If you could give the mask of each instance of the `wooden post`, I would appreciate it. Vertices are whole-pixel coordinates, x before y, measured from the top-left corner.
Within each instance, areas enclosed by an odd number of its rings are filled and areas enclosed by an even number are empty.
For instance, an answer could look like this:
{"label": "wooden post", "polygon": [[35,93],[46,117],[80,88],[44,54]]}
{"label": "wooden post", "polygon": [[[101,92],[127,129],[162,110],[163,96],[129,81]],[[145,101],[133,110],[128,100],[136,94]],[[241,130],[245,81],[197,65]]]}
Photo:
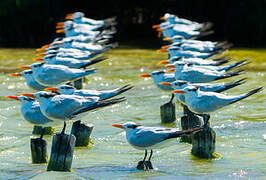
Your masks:
{"label": "wooden post", "polygon": [[75,146],[77,147],[82,146],[88,146],[90,141],[90,135],[92,131],[94,126],[92,125],[86,125],[82,123],[81,123],[80,119],[79,121],[74,122],[71,129],[71,134],[73,134],[76,138],[76,142]]}
{"label": "wooden post", "polygon": [[73,84],[75,88],[79,90],[83,88],[83,83],[84,79],[82,78],[79,79],[74,81]]}
{"label": "wooden post", "polygon": [[53,136],[52,145],[50,159],[48,164],[47,171],[71,171],[71,167],[73,158],[74,148],[76,139],[74,135],[70,134],[71,135],[63,134],[56,134]]}
{"label": "wooden post", "polygon": [[[190,129],[198,127],[202,125],[203,125],[203,123],[200,117],[189,110],[187,106],[183,105],[184,116],[182,117],[181,118],[181,124],[182,130]],[[180,138],[180,142],[192,143],[192,135],[188,135],[184,136]]]}
{"label": "wooden post", "polygon": [[161,106],[160,107],[161,123],[173,123],[176,119],[175,103],[173,102],[174,96],[174,94],[172,94],[171,100],[167,103]]}
{"label": "wooden post", "polygon": [[34,164],[43,163],[47,163],[47,157],[48,159],[47,152],[47,144],[45,140],[40,138],[31,138],[30,144],[31,148],[31,152],[32,162]]}
{"label": "wooden post", "polygon": [[216,134],[215,132],[212,128],[208,127],[207,127],[202,130],[192,135],[192,146],[191,153],[196,156],[202,158],[214,158],[215,156],[213,154],[215,150],[215,144]]}
{"label": "wooden post", "polygon": [[41,135],[41,134],[44,128],[44,134],[42,135],[53,135],[55,132],[56,131],[54,127],[47,127],[37,126],[35,125],[33,129],[32,134],[37,135]]}

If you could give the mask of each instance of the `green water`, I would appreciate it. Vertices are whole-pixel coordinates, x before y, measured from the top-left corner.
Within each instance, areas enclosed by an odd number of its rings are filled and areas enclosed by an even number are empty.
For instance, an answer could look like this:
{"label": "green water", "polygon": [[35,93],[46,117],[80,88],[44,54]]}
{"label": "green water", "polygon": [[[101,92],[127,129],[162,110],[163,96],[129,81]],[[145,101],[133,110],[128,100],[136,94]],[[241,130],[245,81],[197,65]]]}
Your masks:
{"label": "green water", "polygon": [[[46,164],[36,165],[31,164],[30,149],[30,138],[35,137],[31,134],[32,125],[24,121],[20,113],[20,103],[2,97],[8,95],[14,95],[24,92],[32,92],[25,84],[23,78],[10,77],[6,74],[0,74],[0,175],[0,179],[118,179],[266,179],[266,105],[266,90],[262,92],[212,114],[211,125],[216,132],[216,151],[221,157],[217,159],[210,160],[198,159],[190,155],[191,145],[174,140],[164,149],[155,150],[152,162],[156,169],[149,171],[140,171],[135,168],[138,162],[143,158],[144,152],[134,149],[126,143],[125,134],[119,129],[108,126],[113,123],[122,123],[128,121],[134,121],[147,126],[160,126],[159,106],[169,100],[170,95],[160,90],[154,86],[151,79],[137,78],[138,74],[150,72],[159,68],[153,64],[165,57],[158,59],[149,57],[144,51],[120,51],[109,55],[110,59],[103,63],[95,66],[100,71],[90,77],[84,88],[109,89],[121,86],[129,83],[134,85],[134,89],[124,94],[127,98],[127,102],[103,109],[96,112],[88,113],[82,122],[95,124],[92,136],[94,143],[90,148],[75,148],[72,168],[74,172],[46,172]],[[256,87],[266,85],[266,72],[248,72],[239,78],[235,77],[233,80],[248,76],[248,83],[226,92],[235,95],[246,92]],[[11,64],[7,72],[15,71],[14,61],[18,60],[18,65],[29,61],[15,56],[10,62],[6,61],[1,64]],[[48,146],[49,154],[51,146],[51,136],[45,136]],[[181,107],[177,105],[178,120],[182,116]],[[180,120],[172,126],[180,127]],[[55,127],[59,132],[63,125],[59,125]],[[67,124],[67,133],[71,127],[71,123]]]}

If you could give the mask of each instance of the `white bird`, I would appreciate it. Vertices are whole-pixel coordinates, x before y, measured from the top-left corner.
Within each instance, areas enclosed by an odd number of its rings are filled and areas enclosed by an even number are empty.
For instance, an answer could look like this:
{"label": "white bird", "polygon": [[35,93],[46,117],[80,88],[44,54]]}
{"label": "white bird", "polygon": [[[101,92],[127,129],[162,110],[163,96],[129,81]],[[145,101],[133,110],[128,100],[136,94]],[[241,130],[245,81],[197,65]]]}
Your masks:
{"label": "white bird", "polygon": [[[140,161],[138,166],[141,166],[147,169],[153,169],[152,165],[151,164],[151,158],[153,153],[153,149],[161,148],[169,142],[169,141],[182,136],[190,134],[194,132],[197,132],[204,128],[207,124],[207,122],[202,126],[200,127],[186,130],[180,131],[176,128],[151,127],[146,127],[134,122],[127,122],[123,124],[111,124],[111,126],[123,129],[126,133],[126,138],[129,144],[133,147],[139,150],[143,150],[145,151],[145,155],[143,161]],[[148,150],[152,150],[150,152],[150,157],[149,155],[148,161],[146,161],[147,153]]]}
{"label": "white bird", "polygon": [[[61,123],[60,122],[52,120],[43,115],[40,109],[40,104],[34,99],[30,97],[22,96],[5,96],[8,98],[16,100],[21,102],[21,106],[20,110],[22,115],[26,121],[34,125],[45,127],[50,126],[57,124]],[[41,134],[41,139],[43,135],[43,131]]]}
{"label": "white bird", "polygon": [[100,57],[87,61],[82,61],[72,58],[66,58],[58,57],[54,54],[49,54],[51,55],[48,55],[43,58],[33,58],[33,60],[38,61],[44,61],[47,63],[45,64],[58,65],[62,65],[66,66],[70,68],[77,68],[75,69],[85,68],[89,66],[102,61],[106,59],[106,57]]}
{"label": "white bird", "polygon": [[169,86],[165,86],[160,84],[162,82],[172,82],[176,80],[175,77],[176,76],[172,73],[167,73],[164,71],[155,71],[151,73],[143,74],[139,75],[139,77],[150,77],[152,78],[155,85],[162,90],[170,91],[174,89],[173,88]]}
{"label": "white bird", "polygon": [[186,25],[195,24],[200,24],[200,23],[186,19],[182,18],[180,18],[177,16],[173,14],[167,13],[165,13],[164,16],[161,17],[160,20],[168,21],[169,23],[174,24],[188,24]]}
{"label": "white bird", "polygon": [[219,54],[220,52],[221,51],[216,51],[209,53],[205,53],[194,51],[185,51],[180,49],[182,48],[176,47],[170,47],[167,49],[160,49],[156,51],[159,52],[168,52],[170,58],[177,56],[179,57],[190,58],[200,58],[205,59]]}
{"label": "white bird", "polygon": [[182,80],[187,81],[193,83],[205,83],[221,79],[223,79],[235,76],[242,74],[242,70],[235,72],[229,72],[225,73],[224,71],[217,71],[200,68],[190,67],[182,63],[175,62],[175,63],[170,65],[166,65],[166,67],[173,67],[174,64],[175,69],[171,69],[166,71],[169,72],[174,71],[176,81],[177,80]]}
{"label": "white bird", "polygon": [[33,71],[31,70],[25,70],[19,73],[13,73],[9,75],[12,76],[23,76],[25,78],[27,86],[35,90],[39,90],[37,91],[44,90],[46,88],[50,87],[48,86],[46,86],[42,85],[35,80],[33,76]]}
{"label": "white bird", "polygon": [[40,107],[41,111],[45,116],[54,121],[64,121],[64,129],[63,127],[62,133],[64,133],[66,124],[65,125],[65,121],[68,121],[78,117],[76,117],[76,116],[92,110],[98,109],[107,106],[111,105],[125,101],[124,97],[113,99],[100,101],[98,97],[85,97],[74,95],[56,95],[58,94],[42,91],[41,91],[34,94],[30,93],[25,93],[21,94],[21,95],[29,97],[36,98],[39,103],[40,103]]}
{"label": "white bird", "polygon": [[47,86],[55,86],[69,81],[73,81],[81,78],[88,75],[92,74],[96,72],[96,69],[83,70],[79,69],[69,68],[67,66],[61,65],[52,65],[41,63],[35,63],[31,65],[21,66],[18,67],[20,68],[24,68],[28,69],[31,68],[33,72],[33,76],[36,81],[42,85]]}
{"label": "white bird", "polygon": [[73,86],[67,85],[62,85],[56,88],[47,88],[44,90],[51,91],[55,91],[61,93],[59,94],[70,95],[75,95],[85,97],[99,97],[99,100],[103,100],[112,98],[113,97],[121,94],[133,88],[133,86],[127,85],[123,86],[123,87],[110,90],[104,90],[100,91],[96,90],[76,90]]}
{"label": "white bird", "polygon": [[[198,87],[201,91],[219,92],[217,93],[219,93],[235,87],[243,84],[244,82],[245,84],[245,78],[244,78],[237,81],[228,83],[191,83],[187,81],[177,80],[173,82],[169,83],[170,82],[162,82],[159,84],[169,86],[176,90],[181,90],[191,85]],[[185,104],[185,98],[183,94],[176,94],[177,99],[183,104]]]}
{"label": "white bird", "polygon": [[206,59],[198,58],[187,58],[175,56],[167,60],[163,60],[158,62],[158,64],[168,64],[168,63],[172,64],[178,61],[184,62],[190,64],[200,65],[217,66],[224,64],[228,62],[229,62],[230,59],[223,59],[223,58],[219,60]]}
{"label": "white bird", "polygon": [[186,66],[195,69],[201,69],[213,71],[226,72],[235,68],[237,68],[241,67],[250,63],[251,62],[246,62],[250,59],[248,58],[243,60],[229,65],[221,66],[204,65],[199,65],[191,63],[189,63],[182,61],[177,61],[172,64],[166,65],[166,67],[171,68],[173,68],[181,66]]}
{"label": "white bird", "polygon": [[239,101],[248,97],[262,90],[264,88],[260,87],[249,92],[241,95],[235,96],[229,96],[219,93],[213,92],[209,92],[201,91],[198,87],[194,86],[189,86],[181,90],[175,90],[171,92],[176,93],[180,93],[184,94],[186,104],[190,110],[191,111],[198,114],[208,114],[217,110],[224,107]]}

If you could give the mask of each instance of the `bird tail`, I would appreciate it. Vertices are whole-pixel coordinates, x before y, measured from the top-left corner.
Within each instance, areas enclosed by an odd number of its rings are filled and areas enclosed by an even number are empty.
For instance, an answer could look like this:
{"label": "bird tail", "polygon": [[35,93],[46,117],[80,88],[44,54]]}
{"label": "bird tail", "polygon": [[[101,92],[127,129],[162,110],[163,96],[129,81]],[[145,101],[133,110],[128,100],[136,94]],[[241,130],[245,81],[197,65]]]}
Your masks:
{"label": "bird tail", "polygon": [[226,59],[224,60],[218,61],[213,65],[217,66],[221,66],[220,65],[228,63],[230,59]]}
{"label": "bird tail", "polygon": [[227,57],[229,56],[226,55],[218,58],[211,59],[213,60],[216,61],[221,61],[227,58],[229,60],[231,59]]}
{"label": "bird tail", "polygon": [[196,128],[186,129],[188,130],[177,131],[173,133],[172,133],[167,137],[164,139],[176,138],[180,137],[194,133],[201,131],[203,129],[208,126],[209,120],[209,119],[204,123],[205,124],[201,126]]}
{"label": "bird tail", "polygon": [[104,19],[104,23],[106,27],[107,25],[107,27],[117,25],[117,23],[116,18],[118,17],[109,17],[111,18]]}
{"label": "bird tail", "polygon": [[216,45],[216,47],[220,47],[231,43],[227,42],[229,41],[220,41],[222,42],[218,42]]}
{"label": "bird tail", "polygon": [[83,68],[84,68],[93,64],[95,64],[104,60],[108,58],[104,56],[101,57],[96,58],[92,60],[91,60],[84,65],[80,67]]}
{"label": "bird tail", "polygon": [[134,87],[129,84],[126,85],[120,88],[118,88],[114,91],[115,95],[114,96],[120,95],[121,94],[133,88]]}
{"label": "bird tail", "polygon": [[97,72],[97,69],[93,68],[93,69],[86,70],[83,74],[83,76],[89,75]]}
{"label": "bird tail", "polygon": [[253,90],[252,90],[249,92],[241,96],[235,100],[229,103],[232,104],[246,98],[258,92],[263,90],[263,87],[258,87],[260,88],[257,88]]}
{"label": "bird tail", "polygon": [[223,68],[223,70],[228,71],[234,68],[243,66],[248,64],[251,62],[245,62],[249,60],[249,58],[248,58],[246,59],[245,59],[241,61],[237,62],[233,64],[228,65]]}
{"label": "bird tail", "polygon": [[79,114],[82,113],[92,110],[97,110],[97,109],[112,105],[125,101],[126,99],[125,97],[121,97],[119,98],[104,100],[98,102],[92,106],[87,107],[83,109],[81,109],[81,110],[74,113],[73,114],[74,116]]}
{"label": "bird tail", "polygon": [[215,49],[218,50],[226,50],[230,49],[233,45],[232,43],[225,43],[227,44],[219,45],[220,46],[216,45]]}
{"label": "bird tail", "polygon": [[244,84],[246,81],[244,81],[248,78],[243,78],[239,80],[234,82],[229,83],[225,83],[224,86],[225,87],[217,91],[214,91],[219,93],[221,93],[219,92],[225,91],[229,89],[233,88],[240,85]]}
{"label": "bird tail", "polygon": [[212,28],[213,27],[213,23],[211,22],[205,22],[204,24],[203,22],[203,27],[199,30],[202,32],[206,31]]}
{"label": "bird tail", "polygon": [[201,32],[200,33],[199,37],[198,35],[197,38],[197,39],[205,36],[213,34],[214,32],[212,29],[211,31]]}
{"label": "bird tail", "polygon": [[233,77],[239,75],[244,74],[244,70],[238,70],[240,71],[226,73],[225,75],[221,76],[216,78],[215,80],[225,79],[231,77]]}

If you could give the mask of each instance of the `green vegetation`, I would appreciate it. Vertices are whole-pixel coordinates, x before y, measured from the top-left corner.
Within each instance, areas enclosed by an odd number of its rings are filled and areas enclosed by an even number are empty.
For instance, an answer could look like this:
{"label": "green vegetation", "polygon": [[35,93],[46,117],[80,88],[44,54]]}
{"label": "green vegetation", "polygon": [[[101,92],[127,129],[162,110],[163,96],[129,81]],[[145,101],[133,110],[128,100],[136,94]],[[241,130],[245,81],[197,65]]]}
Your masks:
{"label": "green vegetation", "polygon": [[[109,60],[96,65],[106,69],[109,66],[113,66],[113,68],[118,70],[126,68],[127,70],[132,69],[138,69],[143,67],[146,69],[155,69],[163,66],[157,65],[157,62],[167,58],[167,54],[163,53],[157,53],[155,49],[130,49],[126,47],[120,46],[122,47],[112,50],[105,55],[109,57]],[[8,73],[18,71],[17,66],[22,65],[29,64],[33,63],[32,58],[35,57],[35,49],[12,49],[2,48],[0,51],[0,72]],[[249,49],[235,48],[224,54],[231,57],[236,60],[239,60],[250,57],[252,62],[252,63],[247,66],[248,70],[255,71],[266,71],[266,49]]]}

